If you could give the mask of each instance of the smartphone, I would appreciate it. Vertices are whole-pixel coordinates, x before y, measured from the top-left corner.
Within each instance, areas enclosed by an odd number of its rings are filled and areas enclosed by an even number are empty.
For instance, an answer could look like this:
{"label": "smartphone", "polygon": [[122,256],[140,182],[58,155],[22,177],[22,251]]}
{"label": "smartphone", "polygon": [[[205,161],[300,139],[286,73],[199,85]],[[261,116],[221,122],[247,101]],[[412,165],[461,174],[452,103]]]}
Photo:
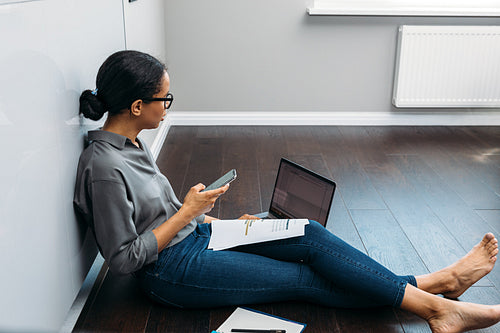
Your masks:
{"label": "smartphone", "polygon": [[235,169],[232,169],[224,175],[201,191],[202,192],[219,188],[228,184],[234,180],[235,180],[237,175]]}

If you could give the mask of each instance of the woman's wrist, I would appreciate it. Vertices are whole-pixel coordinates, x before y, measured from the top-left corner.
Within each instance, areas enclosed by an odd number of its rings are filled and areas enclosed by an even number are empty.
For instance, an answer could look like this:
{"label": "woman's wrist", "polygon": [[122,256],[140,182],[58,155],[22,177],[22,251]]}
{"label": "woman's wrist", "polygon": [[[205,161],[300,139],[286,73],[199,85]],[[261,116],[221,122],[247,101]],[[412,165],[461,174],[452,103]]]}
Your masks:
{"label": "woman's wrist", "polygon": [[198,216],[196,213],[194,213],[192,209],[188,209],[190,208],[184,204],[183,204],[177,213],[181,219],[187,221],[186,225],[187,224]]}

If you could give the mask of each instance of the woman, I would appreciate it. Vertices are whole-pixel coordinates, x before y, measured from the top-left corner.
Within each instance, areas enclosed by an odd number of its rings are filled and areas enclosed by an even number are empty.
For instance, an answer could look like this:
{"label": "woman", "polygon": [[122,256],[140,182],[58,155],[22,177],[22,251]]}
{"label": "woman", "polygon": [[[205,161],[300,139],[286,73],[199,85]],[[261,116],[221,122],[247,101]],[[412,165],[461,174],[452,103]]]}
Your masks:
{"label": "woman", "polygon": [[459,302],[447,298],[456,298],[493,269],[498,251],[498,242],[492,234],[488,234],[463,258],[456,263],[435,273],[419,276],[397,276],[367,256],[348,245],[312,220],[306,228],[305,236],[244,246],[224,251],[207,250],[213,217],[206,215],[214,206],[215,201],[228,190],[228,185],[218,189],[202,192],[205,186],[199,183],[191,188],[182,203],[177,199],[167,179],[160,173],[149,150],[137,136],[142,129],[157,128],[174,100],[169,90],[170,82],[164,65],[149,55],[134,51],[121,51],[110,56],[99,69],[95,91],[85,90],[80,97],[80,112],[87,118],[98,120],[108,111],[108,116],[102,130],[89,132],[89,145],[82,154],[79,162],[74,202],[77,213],[85,219],[94,232],[101,252],[112,271],[123,274],[134,273],[141,286],[150,297],[162,303],[180,307],[209,307],[293,300],[303,300],[334,307],[365,307],[390,305],[412,312],[427,320],[433,332],[457,332],[490,326],[500,321],[500,305],[490,306]]}

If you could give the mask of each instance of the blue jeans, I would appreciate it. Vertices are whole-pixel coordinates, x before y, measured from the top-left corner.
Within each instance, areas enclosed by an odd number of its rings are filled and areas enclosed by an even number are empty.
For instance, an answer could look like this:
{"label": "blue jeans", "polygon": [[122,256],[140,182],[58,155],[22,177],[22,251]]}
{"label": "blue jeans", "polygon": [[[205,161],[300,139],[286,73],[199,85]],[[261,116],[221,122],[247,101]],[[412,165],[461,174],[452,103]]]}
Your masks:
{"label": "blue jeans", "polygon": [[353,308],[357,307],[388,306],[400,307],[407,283],[417,286],[414,276],[398,276],[393,273],[366,255],[352,247],[328,231],[314,220],[306,227],[305,236],[238,247],[230,250],[216,251],[207,249],[211,231],[211,224],[200,224],[194,232],[181,242],[162,251],[157,261],[145,267],[135,274],[138,278],[142,289],[153,299],[161,303],[183,308],[201,308],[297,300],[306,301],[333,307]]}

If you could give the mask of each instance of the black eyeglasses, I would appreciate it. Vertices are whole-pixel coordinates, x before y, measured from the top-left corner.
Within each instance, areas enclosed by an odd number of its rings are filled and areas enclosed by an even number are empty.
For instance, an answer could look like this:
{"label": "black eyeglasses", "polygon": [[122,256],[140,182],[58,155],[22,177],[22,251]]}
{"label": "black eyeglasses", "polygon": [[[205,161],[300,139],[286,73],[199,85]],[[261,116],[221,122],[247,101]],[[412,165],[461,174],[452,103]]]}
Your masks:
{"label": "black eyeglasses", "polygon": [[164,103],[164,109],[169,109],[172,104],[174,97],[173,99],[173,94],[169,92],[166,96],[165,98],[142,98],[142,100],[147,101],[163,101]]}

